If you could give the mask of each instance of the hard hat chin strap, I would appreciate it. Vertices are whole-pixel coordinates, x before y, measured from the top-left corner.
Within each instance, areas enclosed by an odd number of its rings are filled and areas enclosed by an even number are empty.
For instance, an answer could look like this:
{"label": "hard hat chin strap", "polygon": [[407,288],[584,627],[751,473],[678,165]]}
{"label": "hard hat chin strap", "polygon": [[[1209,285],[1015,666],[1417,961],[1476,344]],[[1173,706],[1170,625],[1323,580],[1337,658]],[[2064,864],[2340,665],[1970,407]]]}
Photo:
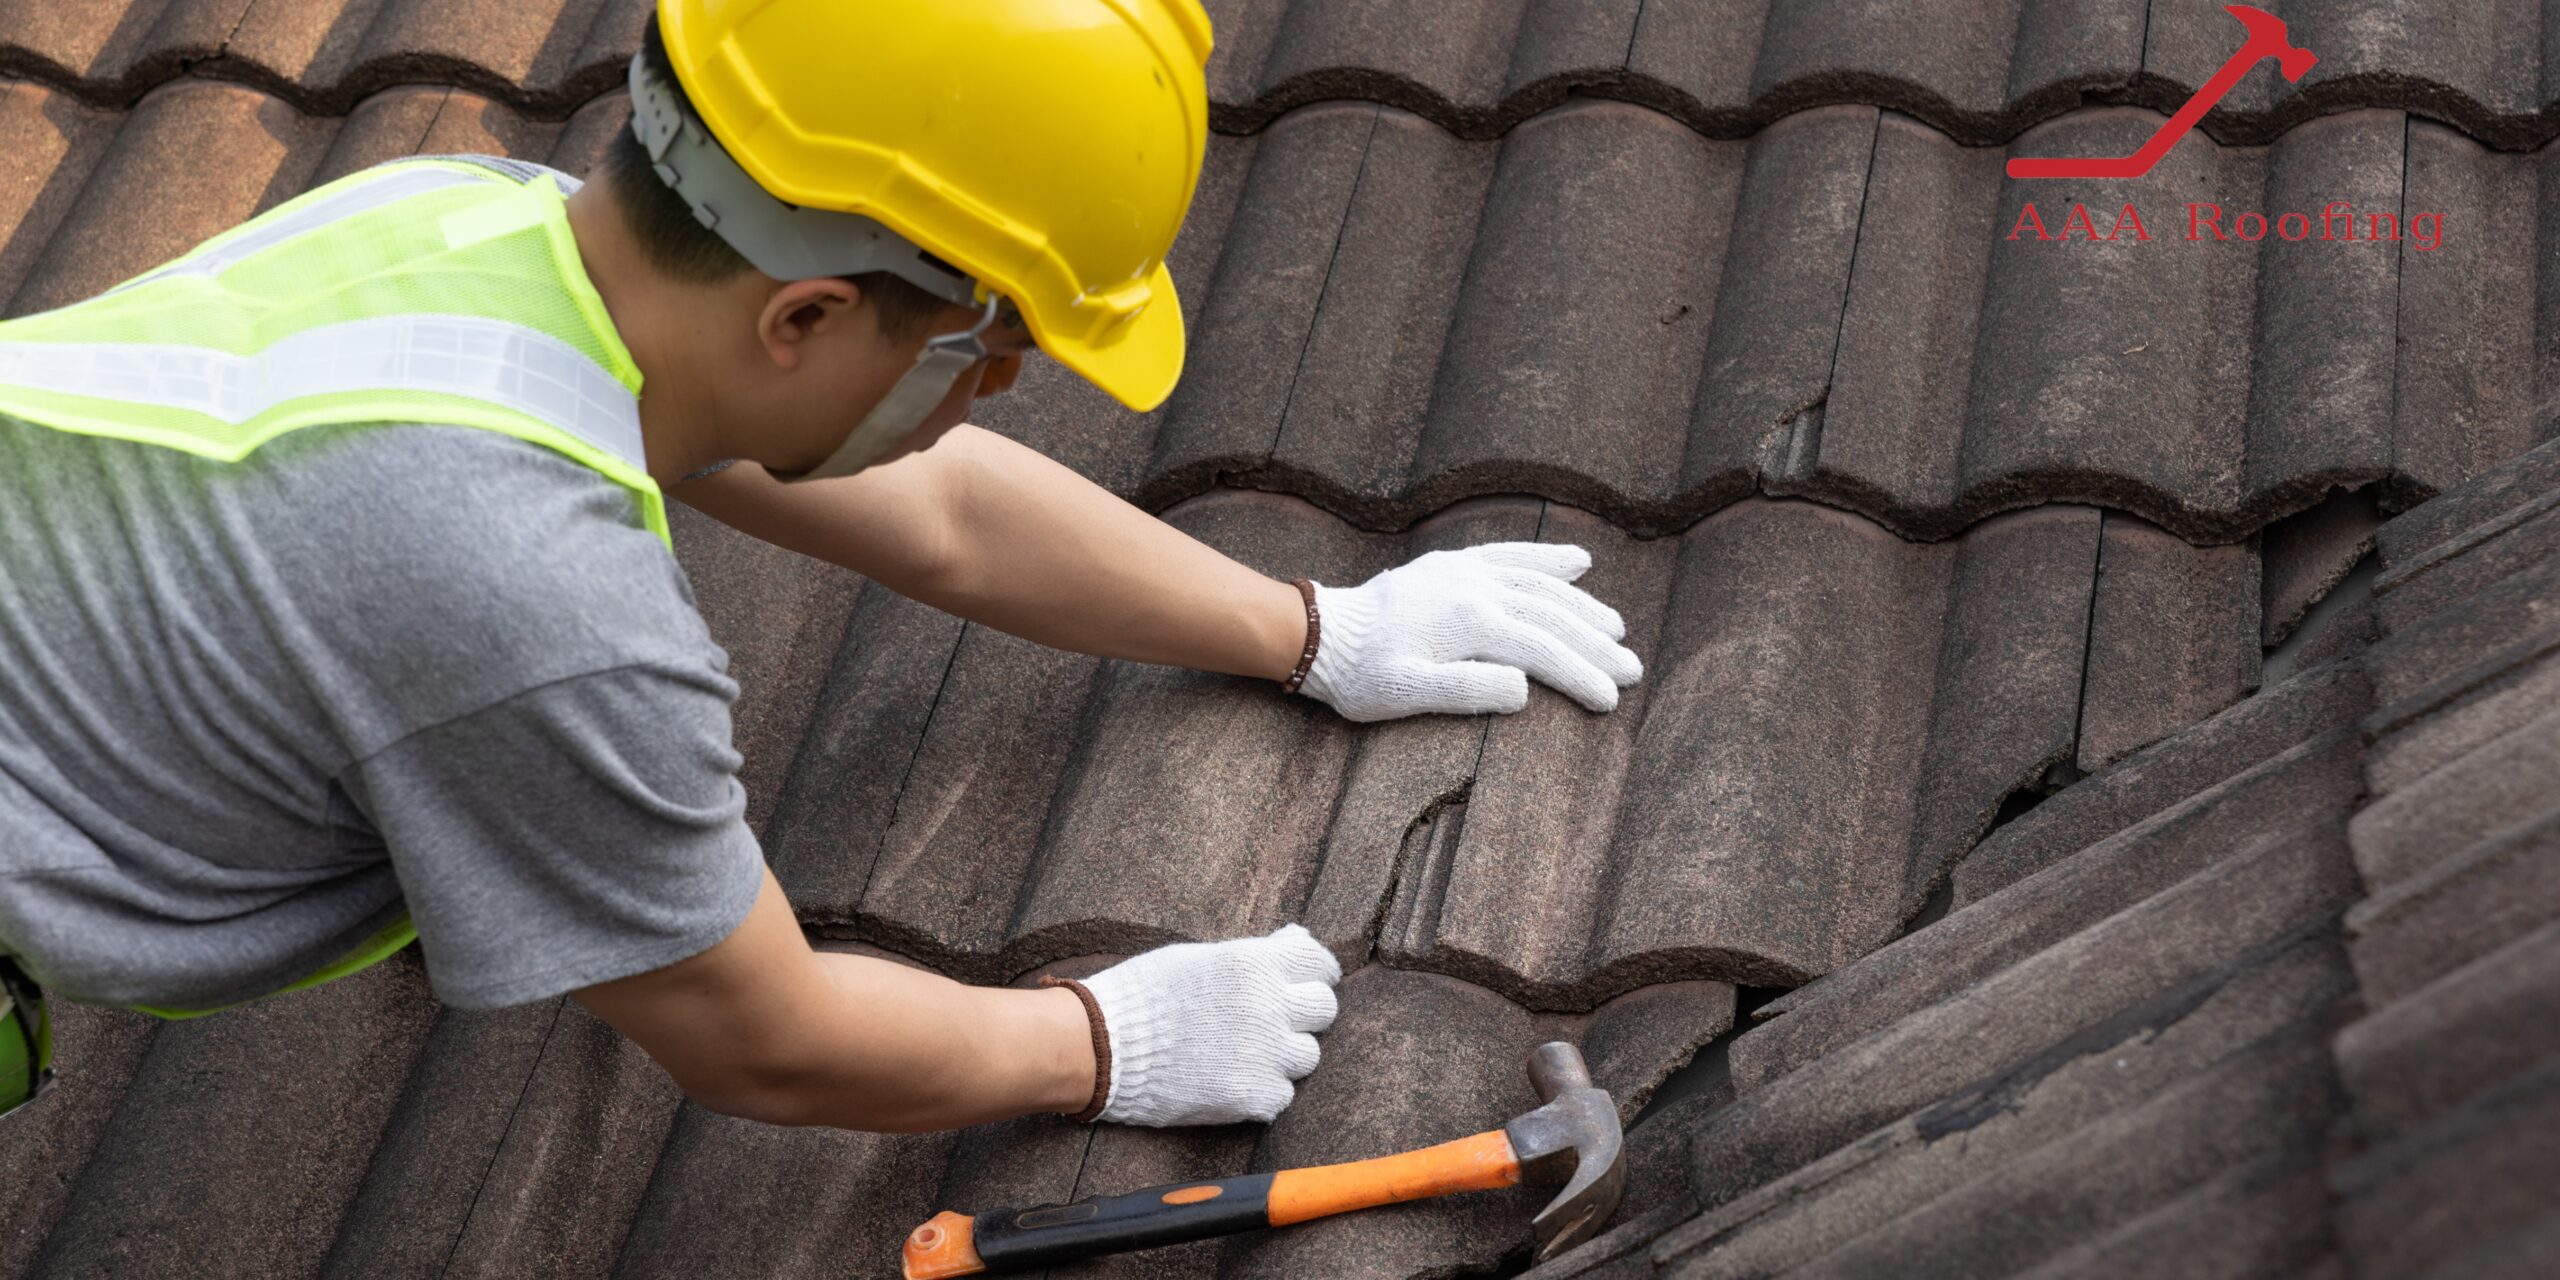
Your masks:
{"label": "hard hat chin strap", "polygon": [[792,473],[767,468],[777,480],[792,483],[850,475],[869,467],[916,430],[947,397],[960,378],[991,354],[980,339],[996,318],[1002,300],[991,294],[975,327],[929,339],[913,364],[827,459],[808,471]]}

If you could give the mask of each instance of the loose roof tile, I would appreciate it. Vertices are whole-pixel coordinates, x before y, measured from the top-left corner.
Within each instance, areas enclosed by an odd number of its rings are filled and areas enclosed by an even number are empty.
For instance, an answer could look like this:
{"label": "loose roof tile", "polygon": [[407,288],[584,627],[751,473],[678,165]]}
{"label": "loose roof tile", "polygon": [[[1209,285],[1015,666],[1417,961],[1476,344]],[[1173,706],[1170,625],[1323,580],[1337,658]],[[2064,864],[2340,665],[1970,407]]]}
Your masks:
{"label": "loose roof tile", "polygon": [[[1732,507],[1686,534],[1664,585],[1660,640],[1639,646],[1649,677],[1608,720],[1581,720],[1562,743],[1535,714],[1492,724],[1457,866],[1434,929],[1435,952],[1470,957],[1549,982],[1652,979],[1690,970],[1749,980],[1794,980],[1830,969],[1890,937],[1938,868],[1988,822],[2000,799],[2062,754],[2071,716],[2094,521],[2090,513],[2056,509],[1983,525],[1956,544],[1906,544],[1862,521],[1807,504],[1752,502]],[[1548,931],[1524,930],[1501,883],[1534,874],[1549,886],[1547,901],[1578,906]],[[1562,758],[1599,762],[1598,778],[1622,773],[1606,843],[1593,804],[1554,769]],[[2010,680],[2000,700],[1974,705],[1986,668]],[[1637,615],[1648,613],[1640,587],[1603,592]],[[1976,611],[2015,609],[2014,627],[1992,628]],[[1993,578],[2033,588],[1994,599],[1983,588]]]}
{"label": "loose roof tile", "polygon": [[2372,549],[2375,533],[2384,521],[2369,490],[2340,490],[2306,512],[2268,526],[2261,534],[2260,565],[2262,592],[2260,643],[2269,648],[2282,644],[2304,624],[2313,606],[2335,589]]}
{"label": "loose roof tile", "polygon": [[2353,726],[2369,705],[2368,681],[2357,664],[2343,663],[2312,670],[2132,755],[2053,796],[1994,833],[1960,863],[1953,874],[1954,904],[1960,908],[1997,892],[2127,828],[2184,810],[2204,816],[2220,808],[2216,801],[2232,791],[2284,788],[2271,793],[2297,799],[2303,793],[2290,781],[2326,750],[2315,741]]}
{"label": "loose roof tile", "polygon": [[1696,1184],[1702,1203],[1718,1204],[1808,1162],[1889,1120],[1978,1081],[1991,1079],[2074,1035],[2135,1034],[2122,1020],[2142,1024],[2153,1015],[2136,1012],[2162,1000],[2171,1008],[2230,980],[2231,969],[2220,958],[2243,954],[2330,916],[2352,900],[2352,874],[2335,839],[2307,832],[2222,862],[2030,958],[1743,1095],[1699,1130]]}
{"label": "loose roof tile", "polygon": [[[2093,604],[2077,765],[2090,773],[2138,748],[2210,716],[2258,686],[2260,655],[2258,618],[2259,568],[2256,554],[2246,546],[2199,549],[2133,518],[2108,515],[2098,559],[2098,586]],[[2219,601],[2220,608],[2197,609],[2205,600]]]}
{"label": "loose roof tile", "polygon": [[[2072,1166],[2122,1177],[2138,1167],[2154,1176],[2179,1173],[2154,1151],[2107,1163],[2078,1158],[2093,1141],[2140,1141],[2144,1129],[2173,1144],[2220,1137],[2179,1110],[2218,1103],[2273,1080],[2297,1089],[2327,1070],[2319,1045],[2330,1020],[2325,1013],[2352,985],[2333,941],[2310,939],[2291,943],[2210,980],[2100,1023],[2012,1066],[1988,1060],[1981,1074],[1956,1087],[1929,1089],[1818,1159],[1765,1181],[1701,1182],[1715,1208],[1662,1237],[1653,1251],[1669,1275],[1708,1277],[1778,1274],[1851,1246],[1868,1248],[1930,1221],[1912,1217],[1937,1205],[1936,1220],[1975,1223],[2040,1216],[2014,1204],[1999,1212],[1980,1208],[1982,1198],[2004,1199],[2049,1180],[2089,1208],[2124,1215],[2150,1208],[2144,1197],[2092,1195]],[[1700,1167],[1750,1160],[1760,1151],[1710,1120],[1693,1139]],[[1947,1253],[1961,1275],[1993,1273],[1988,1251],[2015,1245],[1986,1238],[1981,1249],[1946,1240],[1905,1256]],[[2214,1161],[2190,1161],[2183,1176],[2191,1179]],[[2080,1234],[2096,1234],[2085,1221],[2066,1224]]]}

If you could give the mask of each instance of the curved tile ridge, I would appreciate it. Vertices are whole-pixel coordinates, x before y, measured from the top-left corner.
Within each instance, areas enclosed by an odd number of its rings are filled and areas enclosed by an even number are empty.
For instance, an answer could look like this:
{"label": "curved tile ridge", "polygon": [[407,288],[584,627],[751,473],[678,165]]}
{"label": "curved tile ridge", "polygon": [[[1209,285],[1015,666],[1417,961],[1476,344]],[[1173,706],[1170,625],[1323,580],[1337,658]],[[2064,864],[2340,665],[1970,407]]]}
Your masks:
{"label": "curved tile ridge", "polygon": [[421,82],[473,89],[523,112],[558,120],[619,83],[651,8],[649,0],[180,0],[137,0],[124,4],[64,5],[48,0],[0,0],[0,74],[27,76],[94,106],[128,106],[175,78],[191,74],[243,82],[283,98],[309,113],[341,115],[384,88]]}
{"label": "curved tile ridge", "polygon": [[[1697,978],[1781,986],[1828,971],[1888,940],[2010,795],[2066,760],[2091,768],[2220,709],[2255,683],[2259,569],[2249,547],[2197,548],[2139,521],[2066,505],[2009,514],[1944,543],[1914,544],[1865,519],[1803,501],[1742,500],[1674,539],[1632,539],[1590,513],[1527,499],[1471,500],[1400,535],[1368,534],[1284,495],[1228,490],[1174,508],[1173,524],[1266,573],[1344,584],[1431,550],[1516,538],[1572,542],[1593,552],[1589,588],[1621,611],[1649,674],[1611,715],[1589,714],[1540,687],[1519,715],[1351,725],[1309,699],[1277,697],[1265,682],[1094,659],[1040,648],[863,587],[840,626],[785,661],[791,684],[825,689],[796,737],[749,747],[792,761],[765,835],[775,869],[813,928],[886,946],[976,980],[1004,979],[1060,957],[1306,924],[1342,954],[1463,977],[1535,1008],[1574,1010],[1651,983]],[[743,617],[802,592],[801,575],[776,560],[772,576],[697,577],[707,614]],[[687,528],[688,564],[712,553],[707,536]]]}
{"label": "curved tile ridge", "polygon": [[[2241,44],[2241,29],[2215,5],[2134,0],[1931,0],[1902,4],[1831,0],[1776,4],[1763,0],[1487,0],[1443,6],[1422,24],[1392,0],[1235,0],[1217,8],[1221,49],[1211,62],[1213,127],[1247,133],[1316,100],[1361,99],[1417,113],[1466,138],[1492,138],[1577,94],[1651,105],[1710,138],[1745,138],[1786,115],[1822,106],[1873,105],[1918,117],[1968,146],[2004,145],[2031,127],[2092,104],[2176,111]],[[2200,124],[2206,135],[2226,144],[2262,144],[2317,116],[2369,108],[2404,110],[2437,119],[2496,149],[2529,150],[2560,136],[2552,79],[2523,42],[2458,19],[2451,0],[2405,5],[2385,19],[2329,4],[2266,2],[2322,60],[2300,83],[2286,84],[2267,66],[2256,67]]]}
{"label": "curved tile ridge", "polygon": [[[1587,509],[1642,535],[1673,533],[1749,494],[1807,497],[1864,514],[1915,540],[1944,539],[2002,511],[2065,500],[2132,512],[2197,542],[2234,542],[2338,489],[2378,483],[2384,509],[2404,507],[2529,447],[2543,434],[2535,395],[2549,291],[2536,289],[2549,215],[2538,199],[2552,152],[2502,156],[2448,130],[2384,111],[2324,117],[2254,149],[2187,141],[2142,180],[2069,184],[2005,178],[2007,154],[2127,154],[2162,118],[2126,107],[2075,112],[2002,149],[1967,148],[1920,122],[1864,107],[1827,107],[1788,116],[1743,143],[1706,141],[1657,111],[1586,101],[1541,114],[1497,142],[1466,142],[1409,113],[1362,105],[1310,106],[1250,138],[1220,139],[1174,261],[1193,338],[1190,370],[1166,407],[1129,415],[1052,369],[1025,378],[1025,394],[982,407],[985,421],[1065,458],[1103,484],[1156,510],[1223,485],[1302,495],[1365,529],[1397,530],[1463,497],[1525,492]],[[2143,219],[2107,242],[2128,203]]]}
{"label": "curved tile ridge", "polygon": [[622,94],[599,99],[564,122],[535,120],[475,93],[438,86],[404,86],[368,96],[344,117],[309,116],[268,93],[227,81],[187,77],[155,91],[127,111],[100,111],[38,84],[0,82],[0,298],[10,316],[65,305],[100,292],[312,187],[380,162],[415,154],[473,152],[512,155],[580,172],[591,165],[628,116]]}
{"label": "curved tile ridge", "polygon": [[[1209,66],[1212,128],[1244,134],[1316,101],[1357,99],[1414,112],[1465,138],[1490,139],[1578,94],[1652,105],[1709,138],[1745,138],[1788,114],[1820,106],[1871,105],[1909,113],[1968,145],[2002,145],[2032,127],[2094,102],[2173,111],[2238,47],[2238,28],[2214,6],[2137,0],[1935,0],[1895,5],[1849,0],[1776,5],[1765,0],[1466,0],[1417,13],[1393,0],[1210,0],[1218,41]],[[0,0],[0,74],[28,76],[96,106],[125,106],[181,74],[220,76],[266,88],[308,110],[339,115],[386,86],[430,80],[471,89],[538,117],[559,118],[617,83],[648,13],[648,0],[436,0],[143,0],[120,7]],[[2322,61],[2297,85],[2258,67],[2202,123],[2206,134],[2227,144],[2261,144],[2316,116],[2369,108],[2405,110],[2439,120],[2498,150],[2534,149],[2560,134],[2552,77],[2503,26],[2459,21],[2455,0],[2427,0],[2380,19],[2341,6],[2267,0]]]}
{"label": "curved tile ridge", "polygon": [[[2002,150],[1964,147],[1918,121],[1865,107],[1826,107],[1786,117],[1745,142],[1705,141],[1657,111],[1586,101],[1545,113],[1495,143],[1460,140],[1417,116],[1368,105],[1311,106],[1248,138],[1217,138],[1173,264],[1194,341],[1189,376],[1166,407],[1133,415],[1050,366],[984,417],[1154,510],[1224,485],[1303,495],[1364,528],[1398,531],[1464,497],[1524,492],[1591,510],[1640,535],[1671,534],[1749,494],[1807,497],[1864,514],[1915,540],[1944,539],[2002,511],[2065,500],[2129,511],[2197,542],[2235,542],[2339,489],[2375,484],[2384,510],[2402,508],[2527,448],[2540,436],[2545,314],[2543,173],[2553,152],[2497,155],[2449,130],[2378,111],[2321,118],[2259,149],[2186,142],[2145,179],[2088,185],[2006,180]],[[306,117],[271,95],[189,77],[116,114],[22,82],[0,95],[0,285],[20,313],[92,294],[320,180],[413,150],[484,149],[584,168],[626,117],[619,93],[552,124],[465,90],[410,86],[366,97],[345,119]],[[2149,111],[2106,107],[2039,126],[2009,153],[2122,154],[2160,123]],[[2251,213],[2314,237],[2222,240],[2189,220],[2188,204],[2220,207],[2235,238]],[[2092,240],[2128,202],[2146,214],[2146,242]],[[2030,201],[2052,241],[2020,227]],[[2102,220],[2072,224],[2075,197]]]}

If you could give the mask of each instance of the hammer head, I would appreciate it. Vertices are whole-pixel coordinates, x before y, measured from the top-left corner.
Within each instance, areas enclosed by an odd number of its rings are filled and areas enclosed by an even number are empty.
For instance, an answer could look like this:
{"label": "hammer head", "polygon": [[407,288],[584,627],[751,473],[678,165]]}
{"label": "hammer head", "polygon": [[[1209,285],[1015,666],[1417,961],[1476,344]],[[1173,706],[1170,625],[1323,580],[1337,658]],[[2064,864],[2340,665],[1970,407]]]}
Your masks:
{"label": "hammer head", "polygon": [[1564,1187],[1533,1220],[1540,1262],[1597,1235],[1617,1209],[1623,1189],[1623,1136],[1616,1105],[1608,1093],[1594,1086],[1580,1052],[1568,1042],[1550,1042],[1535,1048],[1528,1059],[1528,1074],[1544,1105],[1511,1121],[1504,1129],[1527,1184]]}

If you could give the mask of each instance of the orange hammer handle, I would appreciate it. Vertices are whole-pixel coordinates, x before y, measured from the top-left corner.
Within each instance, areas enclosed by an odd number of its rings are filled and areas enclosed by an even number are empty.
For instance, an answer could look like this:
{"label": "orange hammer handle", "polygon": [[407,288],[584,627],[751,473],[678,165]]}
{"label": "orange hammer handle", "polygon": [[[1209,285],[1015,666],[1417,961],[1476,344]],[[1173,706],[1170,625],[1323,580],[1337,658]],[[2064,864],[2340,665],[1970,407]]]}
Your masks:
{"label": "orange hammer handle", "polygon": [[1268,1222],[1275,1227],[1365,1208],[1468,1191],[1496,1189],[1520,1184],[1521,1170],[1505,1131],[1496,1130],[1431,1147],[1364,1161],[1275,1172],[1268,1196]]}
{"label": "orange hammer handle", "polygon": [[1498,1130],[1421,1150],[1359,1162],[1182,1184],[1017,1211],[1003,1210],[969,1216],[946,1211],[914,1230],[904,1245],[904,1276],[912,1280],[1018,1272],[1104,1254],[1293,1223],[1364,1208],[1440,1195],[1518,1185],[1523,1175],[1506,1133]]}

